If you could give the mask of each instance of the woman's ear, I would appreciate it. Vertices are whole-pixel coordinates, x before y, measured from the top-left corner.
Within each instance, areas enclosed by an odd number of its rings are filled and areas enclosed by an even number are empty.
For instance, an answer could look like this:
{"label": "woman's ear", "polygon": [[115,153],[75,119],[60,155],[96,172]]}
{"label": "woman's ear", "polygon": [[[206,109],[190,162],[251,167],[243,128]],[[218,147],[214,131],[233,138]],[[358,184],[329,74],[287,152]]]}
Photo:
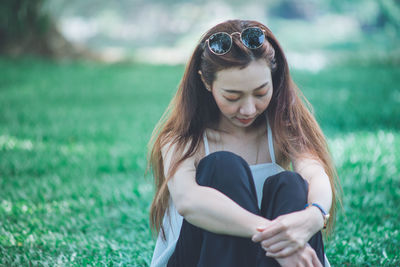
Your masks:
{"label": "woman's ear", "polygon": [[211,90],[210,86],[206,83],[202,74],[201,70],[199,70],[198,73],[199,74],[202,81],[207,90],[211,92]]}

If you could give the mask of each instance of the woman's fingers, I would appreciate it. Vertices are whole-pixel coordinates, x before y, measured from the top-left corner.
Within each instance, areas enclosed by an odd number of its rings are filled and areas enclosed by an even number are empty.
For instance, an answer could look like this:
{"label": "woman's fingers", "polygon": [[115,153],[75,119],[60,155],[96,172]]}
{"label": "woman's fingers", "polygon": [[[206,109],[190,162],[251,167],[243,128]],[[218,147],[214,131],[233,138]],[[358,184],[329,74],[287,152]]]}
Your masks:
{"label": "woman's fingers", "polygon": [[321,263],[316,254],[314,250],[313,250],[314,252],[312,256],[312,266],[315,267],[323,267],[322,263]]}
{"label": "woman's fingers", "polygon": [[[302,239],[296,237],[287,232],[280,232],[280,233],[268,239],[261,241],[261,246],[272,253],[276,253],[281,250],[285,247],[290,247],[294,249],[294,250],[298,250],[300,248],[304,247],[305,244],[302,241]],[[290,251],[291,254],[294,251]]]}
{"label": "woman's fingers", "polygon": [[309,267],[314,267],[312,260],[312,258],[306,257],[304,260],[304,266]]}
{"label": "woman's fingers", "polygon": [[275,258],[279,258],[286,257],[292,255],[295,251],[296,253],[296,249],[292,248],[294,247],[287,246],[286,247],[275,253],[273,253],[267,250],[266,256]]}
{"label": "woman's fingers", "polygon": [[311,261],[311,265],[309,266],[314,267],[323,267],[323,266],[319,260],[315,251],[308,243],[306,246],[307,251],[310,256]]}
{"label": "woman's fingers", "polygon": [[281,250],[290,245],[290,243],[288,241],[284,240],[285,241],[281,241],[271,244],[270,244],[266,241],[262,241],[261,243],[261,247],[268,251],[272,253],[275,253]]}
{"label": "woman's fingers", "polygon": [[261,232],[254,235],[253,234],[252,241],[255,242],[259,242],[263,240],[267,239],[281,232],[281,231],[282,230],[277,227],[271,228],[273,227],[269,228],[268,228]]}
{"label": "woman's fingers", "polygon": [[283,241],[275,243],[271,245],[265,245],[263,240],[263,242],[261,242],[261,245],[263,249],[271,253],[276,253],[280,251],[286,247],[290,246],[290,243],[287,241]]}
{"label": "woman's fingers", "polygon": [[260,242],[261,247],[266,251],[266,256],[274,258],[281,261],[280,263],[291,262],[291,266],[318,266],[318,267],[322,266],[318,259],[315,252],[307,243],[307,234],[304,234],[304,229],[300,227],[297,222],[293,223],[293,216],[285,215],[277,218],[265,227],[258,227],[256,230],[260,232],[252,236],[252,242]]}
{"label": "woman's fingers", "polygon": [[276,219],[273,223],[271,223],[266,229],[261,232],[254,235],[253,234],[252,241],[255,242],[259,242],[266,239],[270,238],[287,229],[286,225],[284,225],[281,221]]}
{"label": "woman's fingers", "polygon": [[267,239],[262,240],[260,244],[261,244],[262,247],[268,248],[274,245],[275,244],[280,243],[278,242],[289,241],[285,238],[285,234],[284,233],[280,233]]}
{"label": "woman's fingers", "polygon": [[314,267],[313,260],[313,254],[315,254],[314,250],[311,247],[311,251],[308,246],[307,246],[304,251],[304,252],[302,256],[302,260],[305,266],[308,267]]}
{"label": "woman's fingers", "polygon": [[[296,251],[291,255],[286,257],[277,257],[275,258],[281,266],[288,267],[296,266],[297,267],[322,267],[322,265],[319,261],[317,256],[313,248],[308,244],[305,245],[305,246],[300,249]],[[269,256],[268,252],[266,255]]]}
{"label": "woman's fingers", "polygon": [[[275,257],[285,257],[290,255],[297,251],[300,247],[288,241],[282,241],[273,244],[269,246],[264,246],[266,245],[261,244],[262,248],[266,251],[270,253],[269,254],[268,256]],[[288,248],[285,250],[283,249]]]}

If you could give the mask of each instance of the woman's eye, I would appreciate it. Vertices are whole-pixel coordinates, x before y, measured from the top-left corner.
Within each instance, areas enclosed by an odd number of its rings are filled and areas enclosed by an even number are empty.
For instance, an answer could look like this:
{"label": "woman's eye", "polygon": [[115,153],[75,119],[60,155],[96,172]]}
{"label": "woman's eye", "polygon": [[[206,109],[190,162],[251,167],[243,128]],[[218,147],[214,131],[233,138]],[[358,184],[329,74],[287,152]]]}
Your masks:
{"label": "woman's eye", "polygon": [[256,97],[260,98],[266,96],[268,94],[264,94],[260,95],[256,95]]}
{"label": "woman's eye", "polygon": [[240,99],[238,98],[224,98],[230,102],[234,102]]}
{"label": "woman's eye", "polygon": [[267,95],[269,91],[268,90],[264,92],[261,92],[255,95],[258,99],[259,98],[263,97]]}

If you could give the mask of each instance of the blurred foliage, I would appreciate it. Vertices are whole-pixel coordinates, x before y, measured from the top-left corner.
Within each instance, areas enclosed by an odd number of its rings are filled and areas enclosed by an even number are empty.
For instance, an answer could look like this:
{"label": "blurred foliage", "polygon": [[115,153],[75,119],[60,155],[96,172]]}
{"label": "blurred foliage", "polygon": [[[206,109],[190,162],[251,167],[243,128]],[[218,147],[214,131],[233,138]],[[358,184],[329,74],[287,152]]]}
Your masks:
{"label": "blurred foliage", "polygon": [[18,42],[21,40],[33,35],[44,36],[49,29],[50,23],[50,16],[42,10],[45,0],[2,0],[0,4],[0,49],[9,44]]}
{"label": "blurred foliage", "polygon": [[389,27],[398,35],[400,31],[400,0],[387,0],[383,1],[373,0],[328,0],[329,5],[333,11],[341,13],[351,13],[357,17],[361,24],[363,30],[368,31]]}
{"label": "blurred foliage", "polygon": [[[238,0],[214,2],[210,0],[203,1],[199,0],[150,0],[121,0],[117,1],[95,0],[80,1],[76,0],[2,0],[0,4],[0,53],[7,46],[20,46],[22,51],[34,47],[51,47],[46,50],[58,50],[65,48],[61,45],[55,44],[47,45],[45,40],[53,38],[55,34],[46,32],[56,31],[55,26],[65,26],[79,36],[87,34],[86,39],[68,39],[86,44],[93,49],[100,47],[121,47],[127,50],[142,47],[155,46],[178,47],[184,43],[191,45],[190,41],[198,37],[198,32],[203,32],[208,21],[214,22],[216,18],[224,19],[228,17],[252,18],[272,24],[278,20],[285,20],[292,23],[290,27],[297,27],[292,24],[305,23],[310,27],[317,23],[318,18],[338,15],[349,18],[357,23],[357,30],[368,36],[372,34],[378,36],[381,43],[391,43],[390,48],[400,37],[400,0],[394,0],[381,1],[375,0],[336,0],[301,0],[259,0],[253,3],[244,2]],[[274,32],[279,34],[280,28],[275,28]],[[74,24],[78,18],[80,24]],[[334,31],[341,32],[336,27]],[[63,21],[66,17],[71,20]],[[91,31],[96,33],[91,35]]]}

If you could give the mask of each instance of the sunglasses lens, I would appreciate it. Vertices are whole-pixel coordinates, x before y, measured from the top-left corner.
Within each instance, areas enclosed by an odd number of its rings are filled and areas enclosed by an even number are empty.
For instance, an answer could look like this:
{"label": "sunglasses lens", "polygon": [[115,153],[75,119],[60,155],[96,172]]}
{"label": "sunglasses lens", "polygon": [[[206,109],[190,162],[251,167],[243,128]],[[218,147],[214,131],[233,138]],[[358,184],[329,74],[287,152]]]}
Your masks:
{"label": "sunglasses lens", "polygon": [[221,55],[227,53],[231,47],[232,43],[231,36],[226,33],[216,33],[209,37],[209,42],[208,42],[210,50],[211,50],[216,54]]}
{"label": "sunglasses lens", "polygon": [[260,47],[263,43],[265,39],[265,36],[263,32],[260,28],[252,27],[254,28],[249,28],[244,30],[241,35],[242,41],[245,46],[251,49],[254,49]]}

